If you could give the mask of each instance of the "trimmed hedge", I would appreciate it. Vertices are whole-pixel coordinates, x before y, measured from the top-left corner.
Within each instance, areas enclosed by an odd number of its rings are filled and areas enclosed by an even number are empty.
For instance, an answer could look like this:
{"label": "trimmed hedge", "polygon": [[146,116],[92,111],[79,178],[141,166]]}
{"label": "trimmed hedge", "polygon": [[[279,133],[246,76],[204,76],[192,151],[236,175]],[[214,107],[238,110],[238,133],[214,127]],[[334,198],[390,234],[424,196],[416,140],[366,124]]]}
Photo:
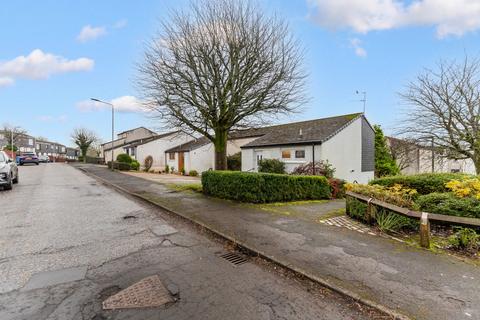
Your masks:
{"label": "trimmed hedge", "polygon": [[119,154],[116,159],[117,162],[128,163],[130,164],[133,160],[128,154],[124,153],[120,154]]}
{"label": "trimmed hedge", "polygon": [[421,174],[406,176],[398,176],[386,177],[373,180],[368,184],[375,185],[381,185],[387,187],[391,187],[396,184],[402,185],[402,186],[414,189],[421,195],[424,195],[436,192],[446,192],[450,191],[444,185],[451,180],[456,179],[462,180],[466,177],[475,177],[468,175],[464,174],[452,173],[424,173],[426,174]]}
{"label": "trimmed hedge", "polygon": [[[119,162],[114,162],[113,168],[122,171],[129,171],[131,169],[131,165],[129,163]],[[107,162],[108,168],[111,168],[112,166],[111,161]]]}
{"label": "trimmed hedge", "polygon": [[472,197],[460,198],[451,193],[431,193],[431,194],[420,196],[416,201],[416,203],[419,207],[421,211],[440,214],[456,216],[476,218],[480,218],[480,200]]}
{"label": "trimmed hedge", "polygon": [[327,179],[322,176],[296,176],[281,174],[262,173],[227,171],[207,171],[202,174],[202,184],[204,193],[211,196],[245,202],[260,203],[317,199],[329,199],[331,196],[331,190]]}

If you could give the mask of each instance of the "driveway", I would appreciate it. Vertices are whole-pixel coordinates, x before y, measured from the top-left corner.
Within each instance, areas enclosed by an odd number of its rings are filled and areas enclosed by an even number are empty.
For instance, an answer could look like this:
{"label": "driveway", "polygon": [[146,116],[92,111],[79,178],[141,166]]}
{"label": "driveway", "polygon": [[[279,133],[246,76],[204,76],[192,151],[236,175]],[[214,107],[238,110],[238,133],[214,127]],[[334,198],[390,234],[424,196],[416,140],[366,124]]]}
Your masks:
{"label": "driveway", "polygon": [[[344,297],[305,281],[277,272],[274,267],[260,260],[252,259],[237,267],[219,256],[229,251],[223,243],[208,237],[188,223],[178,220],[154,207],[145,205],[102,185],[71,166],[62,164],[20,167],[20,183],[11,191],[0,192],[0,319],[62,319],[253,319],[369,319],[372,315],[369,311]],[[176,299],[175,303],[159,308],[133,309],[118,311],[102,311],[101,302],[109,296],[144,278],[156,274]]]}
{"label": "driveway", "polygon": [[186,176],[171,174],[159,174],[142,172],[126,171],[125,170],[125,174],[141,178],[155,182],[167,184],[200,184],[202,180],[198,177]]}

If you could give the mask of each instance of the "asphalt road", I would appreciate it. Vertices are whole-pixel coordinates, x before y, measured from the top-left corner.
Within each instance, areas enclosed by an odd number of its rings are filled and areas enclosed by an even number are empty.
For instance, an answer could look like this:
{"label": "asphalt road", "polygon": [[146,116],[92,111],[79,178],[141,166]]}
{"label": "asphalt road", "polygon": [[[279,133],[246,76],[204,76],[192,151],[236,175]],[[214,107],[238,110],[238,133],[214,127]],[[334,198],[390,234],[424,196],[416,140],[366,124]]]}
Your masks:
{"label": "asphalt road", "polygon": [[[108,188],[74,168],[64,164],[43,164],[39,166],[20,166],[20,183],[11,191],[0,191],[0,320],[17,319],[96,319],[334,319],[368,319],[378,315],[352,301],[304,280],[297,279],[286,273],[282,273],[257,258],[237,267],[218,256],[229,251],[224,243],[209,236],[192,226],[155,208],[137,201]],[[158,275],[164,284],[175,296],[177,301],[164,307],[113,311],[103,311],[100,303],[110,295],[150,275]]]}

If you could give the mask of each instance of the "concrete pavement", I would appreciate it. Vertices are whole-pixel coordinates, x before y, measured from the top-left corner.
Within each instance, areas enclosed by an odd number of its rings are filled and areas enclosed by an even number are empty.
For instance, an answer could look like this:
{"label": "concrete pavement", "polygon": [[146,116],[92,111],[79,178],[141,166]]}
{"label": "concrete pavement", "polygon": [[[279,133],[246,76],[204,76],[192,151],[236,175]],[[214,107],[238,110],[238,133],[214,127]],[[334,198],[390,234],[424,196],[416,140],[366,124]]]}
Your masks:
{"label": "concrete pavement", "polygon": [[[188,223],[174,218],[155,207],[146,205],[106,187],[68,165],[60,164],[20,167],[21,182],[11,191],[0,192],[0,320],[21,319],[57,319],[61,320],[78,319],[277,319],[369,319],[379,314],[359,306],[355,302],[306,281],[279,274],[268,264],[256,259],[237,267],[220,258],[219,254],[229,251],[223,243],[202,234]],[[177,294],[178,302],[164,308],[112,311],[101,311],[101,302],[110,295],[143,278],[155,274]]]}
{"label": "concrete pavement", "polygon": [[121,173],[113,173],[101,167],[87,166],[87,171],[142,197],[180,214],[224,235],[269,258],[331,286],[365,300],[380,304],[390,309],[416,319],[480,319],[480,270],[478,266],[465,263],[456,258],[419,249],[391,240],[325,225],[313,223],[308,220],[256,209],[250,206],[223,200],[210,198],[191,192],[173,192],[164,185],[126,175]]}

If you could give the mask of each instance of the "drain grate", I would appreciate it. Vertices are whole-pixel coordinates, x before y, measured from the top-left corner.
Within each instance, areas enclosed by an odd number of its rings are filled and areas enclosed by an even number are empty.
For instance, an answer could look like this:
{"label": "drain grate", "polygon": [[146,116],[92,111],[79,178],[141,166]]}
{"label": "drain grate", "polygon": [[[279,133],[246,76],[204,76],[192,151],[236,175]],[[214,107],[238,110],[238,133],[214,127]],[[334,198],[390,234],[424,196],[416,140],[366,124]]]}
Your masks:
{"label": "drain grate", "polygon": [[220,257],[226,260],[235,266],[239,266],[249,261],[243,256],[235,252],[230,252],[228,253],[227,253],[220,255]]}

